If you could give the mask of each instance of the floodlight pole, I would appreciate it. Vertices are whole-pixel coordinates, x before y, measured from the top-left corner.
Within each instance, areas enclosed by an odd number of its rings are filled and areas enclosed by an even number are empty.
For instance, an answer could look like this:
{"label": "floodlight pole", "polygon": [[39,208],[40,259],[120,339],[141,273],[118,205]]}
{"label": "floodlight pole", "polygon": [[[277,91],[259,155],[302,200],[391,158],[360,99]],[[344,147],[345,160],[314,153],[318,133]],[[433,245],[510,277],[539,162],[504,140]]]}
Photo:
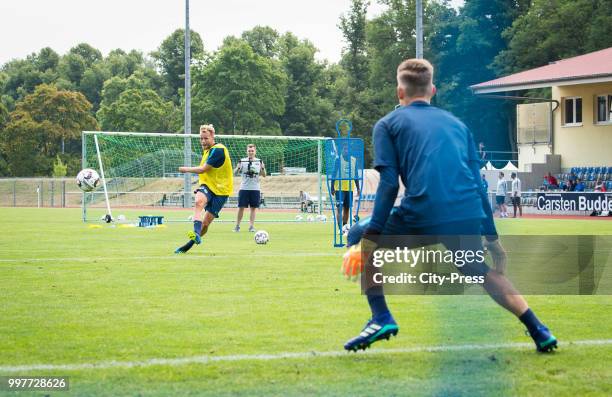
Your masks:
{"label": "floodlight pole", "polygon": [[423,58],[423,5],[422,0],[416,0],[416,58],[421,59]]}
{"label": "floodlight pole", "polygon": [[[185,166],[191,166],[191,140],[190,136],[191,132],[191,95],[190,90],[191,86],[190,77],[190,39],[189,16],[189,0],[185,0],[185,36],[184,40],[185,50],[185,102],[184,125],[185,142],[184,145],[184,162]],[[184,208],[191,208],[191,174],[187,173],[184,176]]]}

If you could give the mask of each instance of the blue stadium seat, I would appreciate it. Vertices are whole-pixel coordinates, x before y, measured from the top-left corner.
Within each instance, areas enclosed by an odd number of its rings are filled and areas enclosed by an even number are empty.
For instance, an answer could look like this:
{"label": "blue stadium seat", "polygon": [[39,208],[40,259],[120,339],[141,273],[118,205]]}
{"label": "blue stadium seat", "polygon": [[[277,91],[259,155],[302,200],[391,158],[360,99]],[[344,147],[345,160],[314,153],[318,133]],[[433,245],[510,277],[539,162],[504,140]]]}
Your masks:
{"label": "blue stadium seat", "polygon": [[591,173],[589,174],[588,175],[588,181],[593,181],[597,178],[596,177],[595,173]]}
{"label": "blue stadium seat", "polygon": [[588,167],[587,172],[590,174],[594,172],[594,167]]}
{"label": "blue stadium seat", "polygon": [[578,171],[578,167],[572,167],[570,171],[570,172],[577,173]]}
{"label": "blue stadium seat", "polygon": [[595,167],[593,172],[596,174],[602,173],[601,172],[601,167]]}
{"label": "blue stadium seat", "polygon": [[608,174],[612,174],[612,167],[608,167],[607,172]]}
{"label": "blue stadium seat", "polygon": [[587,172],[587,167],[580,167],[578,172],[581,174],[583,174]]}
{"label": "blue stadium seat", "polygon": [[612,191],[612,179],[610,182],[609,180],[606,184],[606,190],[608,191]]}

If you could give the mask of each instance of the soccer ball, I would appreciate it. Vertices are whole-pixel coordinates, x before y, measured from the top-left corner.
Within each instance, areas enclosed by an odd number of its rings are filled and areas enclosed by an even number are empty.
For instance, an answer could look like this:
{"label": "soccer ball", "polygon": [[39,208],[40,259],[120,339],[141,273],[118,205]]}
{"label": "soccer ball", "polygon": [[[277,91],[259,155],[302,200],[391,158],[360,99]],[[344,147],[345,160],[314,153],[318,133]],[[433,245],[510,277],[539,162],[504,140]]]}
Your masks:
{"label": "soccer ball", "polygon": [[307,217],[307,221],[310,222],[314,222],[315,218],[311,215],[308,215]]}
{"label": "soccer ball", "polygon": [[319,221],[323,222],[327,222],[327,218],[326,215],[320,215],[319,217]]}
{"label": "soccer ball", "polygon": [[269,240],[269,234],[265,231],[263,230],[259,230],[261,231],[257,231],[254,237],[256,243],[259,244],[266,244]]}
{"label": "soccer ball", "polygon": [[299,222],[301,222],[303,219],[304,218],[300,215],[296,215],[295,220]]}
{"label": "soccer ball", "polygon": [[82,169],[78,174],[76,178],[76,182],[78,187],[84,192],[88,192],[92,191],[96,189],[100,181],[100,177],[96,171],[92,169]]}
{"label": "soccer ball", "polygon": [[351,227],[349,224],[345,224],[342,229],[342,232],[343,236],[347,236]]}

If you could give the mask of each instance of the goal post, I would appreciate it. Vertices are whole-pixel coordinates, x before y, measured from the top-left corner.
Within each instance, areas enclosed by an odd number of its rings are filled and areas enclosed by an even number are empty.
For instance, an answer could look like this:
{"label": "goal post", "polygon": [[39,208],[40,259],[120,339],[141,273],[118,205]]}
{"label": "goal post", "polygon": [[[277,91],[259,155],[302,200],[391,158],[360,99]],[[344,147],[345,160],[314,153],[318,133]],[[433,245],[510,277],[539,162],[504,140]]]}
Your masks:
{"label": "goal post", "polygon": [[[104,178],[102,187],[92,193],[83,194],[83,221],[97,219],[102,208],[108,213],[112,210],[115,216],[120,213],[122,208],[145,209],[184,209],[185,195],[194,194],[191,190],[185,192],[184,177],[177,169],[185,163],[185,148],[191,145],[191,164],[200,164],[202,152],[198,134],[148,133],[83,131],[82,136],[82,167],[103,170]],[[313,137],[250,135],[215,135],[216,142],[224,144],[228,150],[234,167],[241,158],[246,157],[247,144],[256,144],[257,155],[265,164],[268,176],[261,179],[261,187],[264,198],[264,210],[271,209],[270,213],[279,212],[279,217],[265,216],[266,220],[289,220],[287,212],[300,210],[299,191],[309,192],[316,205],[311,210],[319,213],[327,207],[322,176],[325,172],[323,142],[329,138]],[[237,197],[240,184],[240,175],[234,177],[234,190],[225,207],[237,207]],[[167,220],[187,220],[188,211],[168,211],[165,215]],[[191,181],[192,190],[197,187],[197,175],[193,174]],[[100,209],[94,214],[90,213],[92,208]]]}

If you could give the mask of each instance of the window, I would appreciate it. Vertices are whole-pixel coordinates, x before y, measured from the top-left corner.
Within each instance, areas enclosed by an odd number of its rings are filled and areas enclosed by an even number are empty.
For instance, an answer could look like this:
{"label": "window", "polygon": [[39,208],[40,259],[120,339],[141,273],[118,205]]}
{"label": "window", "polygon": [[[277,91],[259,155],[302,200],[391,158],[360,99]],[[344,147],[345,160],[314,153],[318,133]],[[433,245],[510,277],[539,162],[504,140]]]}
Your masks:
{"label": "window", "polygon": [[573,97],[569,98],[564,98],[564,123],[566,126],[581,125],[582,123],[582,98],[578,97]]}
{"label": "window", "polygon": [[596,118],[595,123],[612,123],[612,95],[607,94],[605,95],[598,95],[596,99]]}

